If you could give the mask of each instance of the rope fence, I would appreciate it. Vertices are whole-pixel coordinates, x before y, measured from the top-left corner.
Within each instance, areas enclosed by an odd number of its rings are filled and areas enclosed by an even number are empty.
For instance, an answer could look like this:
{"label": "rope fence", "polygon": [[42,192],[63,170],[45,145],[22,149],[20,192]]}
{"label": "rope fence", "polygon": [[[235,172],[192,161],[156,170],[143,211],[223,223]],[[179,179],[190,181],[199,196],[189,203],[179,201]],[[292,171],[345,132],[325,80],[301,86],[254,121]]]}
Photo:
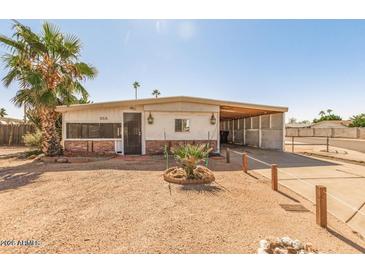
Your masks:
{"label": "rope fence", "polygon": [[[276,164],[271,164],[253,157],[249,155],[245,152],[241,152],[233,150],[227,148],[226,155],[226,160],[229,164],[231,159],[230,154],[232,153],[242,156],[242,168],[245,173],[248,173],[249,169],[248,163],[248,159],[255,161],[271,169],[271,176],[272,188],[274,191],[278,191],[278,187],[279,181],[278,176],[278,172],[286,175],[294,179],[311,187],[315,187],[316,199],[314,202],[310,197],[306,197],[296,191],[287,185],[283,184],[282,185],[297,194],[303,197],[311,202],[316,205],[316,214],[317,224],[323,227],[327,227],[327,212],[336,217],[336,214],[327,208],[327,196],[331,198],[340,203],[346,207],[352,210],[352,215],[349,219],[344,221],[346,223],[358,214],[365,218],[364,212],[360,212],[361,208],[356,208],[340,198],[328,192],[326,187],[324,186],[314,184],[278,167]],[[266,178],[268,178],[268,175],[256,170],[254,171]]]}

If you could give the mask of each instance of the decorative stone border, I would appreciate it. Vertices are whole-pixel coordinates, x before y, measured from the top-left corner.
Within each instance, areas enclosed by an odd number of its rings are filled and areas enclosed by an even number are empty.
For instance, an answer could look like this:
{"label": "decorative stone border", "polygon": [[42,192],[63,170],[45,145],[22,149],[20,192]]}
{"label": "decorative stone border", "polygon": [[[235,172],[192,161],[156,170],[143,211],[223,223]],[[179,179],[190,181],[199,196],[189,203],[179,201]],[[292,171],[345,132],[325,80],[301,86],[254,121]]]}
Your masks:
{"label": "decorative stone border", "polygon": [[212,173],[212,178],[194,179],[187,179],[183,177],[181,178],[174,178],[170,176],[169,175],[170,172],[178,167],[174,166],[176,167],[172,167],[164,171],[163,177],[165,181],[169,182],[170,183],[185,185],[188,184],[209,184],[213,182],[214,182],[215,179]]}

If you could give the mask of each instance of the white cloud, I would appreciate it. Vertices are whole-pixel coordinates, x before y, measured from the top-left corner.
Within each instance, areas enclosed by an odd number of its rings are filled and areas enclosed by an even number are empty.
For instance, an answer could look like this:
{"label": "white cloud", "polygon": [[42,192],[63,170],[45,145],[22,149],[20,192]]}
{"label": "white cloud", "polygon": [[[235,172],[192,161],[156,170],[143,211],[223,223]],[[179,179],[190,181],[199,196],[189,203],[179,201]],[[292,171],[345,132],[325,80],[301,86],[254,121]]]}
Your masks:
{"label": "white cloud", "polygon": [[180,23],[179,22],[178,29],[178,35],[184,40],[190,40],[196,33],[196,28],[194,24],[190,21],[184,21]]}

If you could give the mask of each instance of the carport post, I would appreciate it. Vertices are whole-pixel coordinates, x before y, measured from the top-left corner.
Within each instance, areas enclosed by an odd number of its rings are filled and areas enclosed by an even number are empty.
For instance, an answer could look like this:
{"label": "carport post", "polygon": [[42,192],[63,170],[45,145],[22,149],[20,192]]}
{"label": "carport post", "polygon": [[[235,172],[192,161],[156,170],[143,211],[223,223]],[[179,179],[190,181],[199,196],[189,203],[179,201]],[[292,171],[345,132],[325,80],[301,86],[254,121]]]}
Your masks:
{"label": "carport post", "polygon": [[277,191],[278,191],[278,181],[277,166],[276,164],[272,164],[271,166],[272,180],[272,190]]}
{"label": "carport post", "polygon": [[247,153],[243,153],[242,156],[242,167],[244,172],[247,173],[248,171],[248,158]]}
{"label": "carport post", "polygon": [[226,162],[229,163],[230,163],[230,149],[228,148],[226,148]]}
{"label": "carport post", "polygon": [[324,228],[328,227],[327,226],[327,198],[326,187],[321,185],[316,185],[316,223],[320,226]]}

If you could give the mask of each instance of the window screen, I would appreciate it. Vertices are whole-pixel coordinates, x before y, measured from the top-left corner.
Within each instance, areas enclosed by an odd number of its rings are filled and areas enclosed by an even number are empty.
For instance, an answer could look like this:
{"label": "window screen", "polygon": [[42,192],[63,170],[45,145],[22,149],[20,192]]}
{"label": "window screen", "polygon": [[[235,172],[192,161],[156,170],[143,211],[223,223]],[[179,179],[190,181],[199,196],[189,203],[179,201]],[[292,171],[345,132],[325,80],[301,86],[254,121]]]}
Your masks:
{"label": "window screen", "polygon": [[189,132],[190,130],[190,121],[187,119],[175,119],[175,132]]}
{"label": "window screen", "polygon": [[66,134],[67,138],[72,139],[88,139],[109,138],[120,138],[121,129],[121,124],[117,123],[66,123]]}

